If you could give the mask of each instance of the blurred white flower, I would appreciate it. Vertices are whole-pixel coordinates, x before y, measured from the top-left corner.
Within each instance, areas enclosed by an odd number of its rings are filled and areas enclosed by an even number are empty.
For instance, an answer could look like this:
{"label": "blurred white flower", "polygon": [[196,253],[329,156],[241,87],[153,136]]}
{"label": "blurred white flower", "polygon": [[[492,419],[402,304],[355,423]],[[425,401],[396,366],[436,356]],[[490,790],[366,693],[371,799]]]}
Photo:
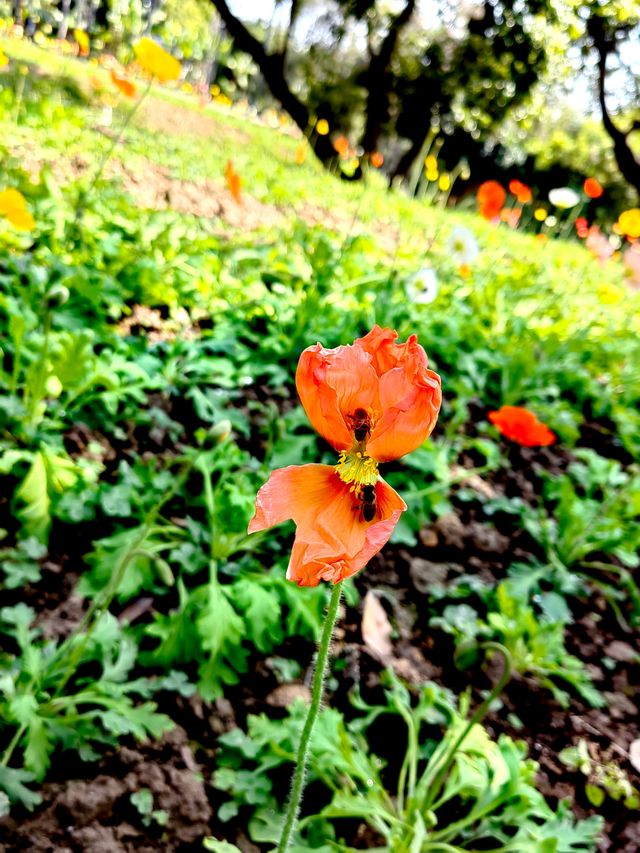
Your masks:
{"label": "blurred white flower", "polygon": [[580,203],[580,197],[575,191],[568,187],[562,187],[550,190],[548,197],[551,204],[560,209],[569,209]]}
{"label": "blurred white flower", "polygon": [[438,294],[438,281],[434,270],[430,267],[423,267],[408,280],[406,289],[408,298],[411,304],[423,305],[432,303],[436,298]]}
{"label": "blurred white flower", "polygon": [[453,229],[447,245],[448,249],[454,262],[458,266],[469,266],[479,254],[479,247],[474,235],[469,229],[462,227],[457,227]]}

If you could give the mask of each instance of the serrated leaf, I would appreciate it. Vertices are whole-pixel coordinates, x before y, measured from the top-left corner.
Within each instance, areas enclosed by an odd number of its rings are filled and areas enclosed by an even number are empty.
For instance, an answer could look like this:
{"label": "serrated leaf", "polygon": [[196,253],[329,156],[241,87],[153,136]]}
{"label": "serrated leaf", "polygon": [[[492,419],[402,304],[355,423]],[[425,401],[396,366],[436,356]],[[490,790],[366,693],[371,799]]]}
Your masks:
{"label": "serrated leaf", "polygon": [[27,741],[25,751],[25,767],[34,773],[35,777],[39,781],[43,779],[46,772],[50,765],[50,760],[49,758],[54,746],[49,737],[45,723],[42,718],[34,715],[31,719],[27,732]]}
{"label": "serrated leaf", "polygon": [[269,652],[283,640],[283,633],[280,602],[278,596],[258,581],[246,577],[235,582],[232,587],[232,596],[237,609],[243,614],[248,638],[261,652]]}
{"label": "serrated leaf", "polygon": [[40,795],[26,787],[26,784],[33,782],[34,778],[33,774],[23,769],[8,767],[0,765],[0,790],[4,791],[12,803],[19,803],[24,806],[27,810],[31,811],[43,801]]}

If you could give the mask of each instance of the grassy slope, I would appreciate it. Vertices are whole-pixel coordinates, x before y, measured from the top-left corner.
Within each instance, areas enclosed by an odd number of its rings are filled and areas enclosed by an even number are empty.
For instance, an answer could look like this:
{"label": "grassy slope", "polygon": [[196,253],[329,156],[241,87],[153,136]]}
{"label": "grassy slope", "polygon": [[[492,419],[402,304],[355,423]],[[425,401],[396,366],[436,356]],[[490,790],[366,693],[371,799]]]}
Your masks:
{"label": "grassy slope", "polygon": [[[492,303],[491,319],[498,337],[504,332],[505,311],[526,320],[542,340],[550,334],[562,338],[586,336],[599,343],[635,334],[640,328],[640,295],[624,286],[622,264],[599,265],[580,245],[555,239],[543,245],[531,236],[489,224],[475,214],[473,199],[465,200],[460,208],[443,210],[422,200],[408,198],[401,190],[387,191],[381,174],[371,173],[366,185],[352,184],[327,173],[310,157],[299,167],[293,157],[298,142],[294,137],[260,125],[256,120],[215,104],[202,108],[196,99],[175,91],[153,88],[114,155],[144,182],[150,161],[179,181],[209,182],[224,192],[223,170],[230,158],[242,177],[244,193],[268,206],[260,214],[266,230],[271,232],[270,209],[285,219],[284,231],[290,236],[290,222],[300,215],[348,234],[363,233],[371,236],[366,252],[408,274],[426,263],[437,269],[445,299],[468,296],[470,288]],[[104,105],[95,95],[92,79],[101,79],[108,90],[107,73],[97,65],[51,53],[28,43],[0,39],[0,46],[16,63],[27,62],[32,71],[55,75],[49,87],[47,122],[29,111],[29,76],[19,124],[8,110],[0,119],[1,137],[20,160],[27,152],[36,154],[37,160],[54,164],[79,158],[88,164],[89,175],[112,141],[95,127]],[[482,249],[470,281],[462,283],[449,256],[447,240],[453,226],[471,227]],[[61,93],[59,75],[75,81],[86,94],[87,102],[73,101]],[[120,98],[111,127],[118,129],[130,105]],[[201,218],[196,227],[206,234],[213,224]]]}

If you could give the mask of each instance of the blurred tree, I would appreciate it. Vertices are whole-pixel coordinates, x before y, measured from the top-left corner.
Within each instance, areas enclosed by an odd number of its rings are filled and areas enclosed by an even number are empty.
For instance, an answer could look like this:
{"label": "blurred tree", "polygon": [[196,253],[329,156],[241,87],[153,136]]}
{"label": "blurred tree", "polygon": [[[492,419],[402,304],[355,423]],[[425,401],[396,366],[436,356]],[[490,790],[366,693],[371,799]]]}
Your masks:
{"label": "blurred tree", "polygon": [[[225,0],[212,0],[238,48],[248,53],[259,67],[271,91],[303,132],[308,132],[315,118],[324,117],[334,129],[354,135],[367,154],[378,148],[381,139],[396,140],[394,174],[406,175],[416,160],[432,127],[442,130],[447,138],[442,154],[449,160],[474,150],[479,158],[484,144],[512,107],[523,102],[547,63],[544,26],[556,17],[552,0],[438,0],[429,6],[419,0],[279,0],[275,12],[289,11],[275,36],[271,30],[269,43],[257,36],[251,23],[240,20]],[[311,136],[315,153],[324,163],[336,156],[328,136]]]}
{"label": "blurred tree", "polygon": [[586,21],[583,53],[587,58],[591,52],[595,52],[597,96],[604,128],[612,141],[614,154],[621,174],[640,194],[640,157],[635,154],[632,135],[640,132],[640,4],[635,0],[609,0],[605,3],[595,0],[580,4],[578,11],[579,18]]}

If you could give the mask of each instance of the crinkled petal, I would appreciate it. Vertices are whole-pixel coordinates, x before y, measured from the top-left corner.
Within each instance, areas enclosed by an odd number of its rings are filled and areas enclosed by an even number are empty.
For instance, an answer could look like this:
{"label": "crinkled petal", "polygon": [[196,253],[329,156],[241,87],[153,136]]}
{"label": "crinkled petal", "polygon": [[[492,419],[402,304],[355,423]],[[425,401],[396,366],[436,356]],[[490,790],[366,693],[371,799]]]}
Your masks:
{"label": "crinkled petal", "polygon": [[377,406],[377,377],[369,356],[361,349],[355,346],[341,346],[334,349],[324,349],[320,343],[306,349],[301,355],[296,374],[296,386],[303,406],[314,428],[338,451],[349,449],[354,441],[349,418],[359,407],[367,411]]}
{"label": "crinkled petal", "polygon": [[379,462],[386,462],[400,457],[414,450],[422,444],[431,433],[436,423],[442,400],[440,377],[420,362],[416,364],[406,360],[401,366],[387,372],[380,380],[380,402],[383,413],[382,417],[375,425],[367,444],[367,453]]}
{"label": "crinkled petal", "polygon": [[249,533],[261,530],[290,518],[298,525],[287,576],[302,586],[315,586],[322,580],[337,582],[351,576],[363,568],[372,556],[379,551],[388,540],[406,504],[397,493],[381,479],[376,485],[377,513],[372,523],[364,521],[356,498],[348,485],[342,482],[331,466],[312,464],[303,466],[292,466],[272,472],[269,481],[260,490],[256,499],[256,513],[249,526]]}

